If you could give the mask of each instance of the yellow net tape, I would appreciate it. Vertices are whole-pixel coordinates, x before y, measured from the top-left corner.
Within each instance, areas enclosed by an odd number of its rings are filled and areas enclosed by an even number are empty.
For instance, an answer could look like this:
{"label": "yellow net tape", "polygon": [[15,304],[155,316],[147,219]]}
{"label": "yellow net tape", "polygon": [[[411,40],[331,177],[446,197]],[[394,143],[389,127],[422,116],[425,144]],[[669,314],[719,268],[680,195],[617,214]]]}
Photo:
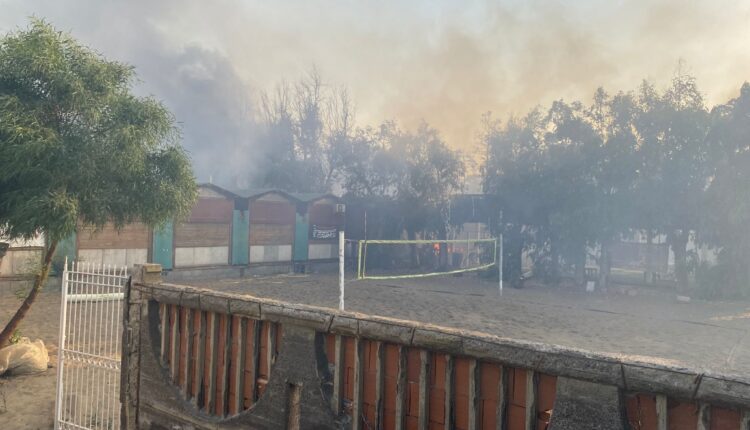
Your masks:
{"label": "yellow net tape", "polygon": [[[497,265],[497,241],[494,237],[489,239],[449,240],[360,240],[358,244],[357,279],[367,279],[378,280],[397,279],[420,278],[435,276],[448,275],[476,271],[487,269]],[[439,244],[444,243],[448,244],[455,243],[463,244],[472,243],[494,243],[493,250],[493,262],[474,267],[445,271],[414,274],[392,275],[366,275],[366,250],[368,244]]]}

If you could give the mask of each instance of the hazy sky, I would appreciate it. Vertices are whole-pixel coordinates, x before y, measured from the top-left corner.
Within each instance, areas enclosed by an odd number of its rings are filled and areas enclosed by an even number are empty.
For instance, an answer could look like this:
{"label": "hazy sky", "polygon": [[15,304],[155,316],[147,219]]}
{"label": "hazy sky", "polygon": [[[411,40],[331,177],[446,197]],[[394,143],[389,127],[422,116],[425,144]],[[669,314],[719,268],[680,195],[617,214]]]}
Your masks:
{"label": "hazy sky", "polygon": [[355,101],[358,124],[375,124],[390,118],[409,128],[423,119],[439,129],[451,146],[471,151],[483,112],[490,111],[501,118],[559,98],[588,100],[596,87],[603,86],[610,91],[634,89],[644,77],[665,86],[681,60],[695,77],[710,104],[722,102],[735,95],[743,81],[750,80],[750,2],[725,0],[679,1],[592,1],[509,0],[493,2],[443,1],[198,1],[194,0],[138,1],[76,0],[68,1],[0,0],[0,32],[24,25],[30,15],[42,16],[107,56],[134,64],[142,80],[141,89],[164,100],[182,123],[186,146],[192,152],[199,176],[242,166],[252,149],[253,124],[246,119],[254,114],[258,93],[284,79],[295,80],[315,64],[327,84],[348,87]]}

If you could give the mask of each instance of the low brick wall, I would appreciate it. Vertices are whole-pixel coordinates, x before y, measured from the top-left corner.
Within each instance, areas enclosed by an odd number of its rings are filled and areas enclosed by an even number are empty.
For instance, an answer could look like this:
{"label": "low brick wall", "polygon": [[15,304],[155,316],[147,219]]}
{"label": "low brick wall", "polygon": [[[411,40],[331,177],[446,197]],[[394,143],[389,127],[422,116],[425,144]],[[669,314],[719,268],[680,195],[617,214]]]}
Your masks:
{"label": "low brick wall", "polygon": [[127,428],[239,428],[466,429],[553,430],[576,429],[750,429],[750,415],[743,408],[750,405],[750,380],[642,363],[599,354],[406,321],[332,310],[164,283],[159,276],[160,266],[137,268],[127,299],[123,360],[123,418]]}

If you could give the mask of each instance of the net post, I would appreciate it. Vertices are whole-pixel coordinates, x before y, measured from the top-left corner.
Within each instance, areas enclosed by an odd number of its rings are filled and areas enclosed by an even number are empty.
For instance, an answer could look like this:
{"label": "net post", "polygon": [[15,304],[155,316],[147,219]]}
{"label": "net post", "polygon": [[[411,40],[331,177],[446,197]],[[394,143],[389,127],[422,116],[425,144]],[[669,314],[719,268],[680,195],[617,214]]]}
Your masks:
{"label": "net post", "polygon": [[345,270],[345,235],[344,230],[339,230],[339,248],[338,252],[339,260],[339,287],[340,291],[339,302],[339,310],[344,310],[344,287],[345,278],[344,274]]}
{"label": "net post", "polygon": [[362,241],[360,240],[358,241],[357,242],[357,279],[362,279]]}
{"label": "net post", "polygon": [[499,293],[502,297],[503,289],[503,236],[504,235],[500,234],[498,239],[499,241],[499,245],[496,249],[499,247],[499,255],[497,259],[499,278]]}

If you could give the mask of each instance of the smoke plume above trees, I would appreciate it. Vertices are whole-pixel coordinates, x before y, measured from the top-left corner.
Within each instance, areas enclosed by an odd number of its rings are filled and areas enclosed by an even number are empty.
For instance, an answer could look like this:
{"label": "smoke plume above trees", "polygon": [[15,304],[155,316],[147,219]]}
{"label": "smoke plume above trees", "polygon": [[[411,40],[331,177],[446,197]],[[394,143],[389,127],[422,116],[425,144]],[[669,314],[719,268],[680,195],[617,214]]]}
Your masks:
{"label": "smoke plume above trees", "polygon": [[706,0],[687,3],[675,0],[600,2],[558,2],[549,0],[492,2],[404,2],[385,6],[379,2],[249,2],[147,1],[109,2],[74,0],[70,2],[1,0],[0,31],[25,25],[28,15],[43,16],[109,57],[132,63],[144,81],[138,91],[160,97],[181,122],[185,147],[191,152],[199,179],[225,183],[262,167],[257,124],[262,121],[261,94],[272,90],[280,81],[294,82],[316,64],[325,86],[346,87],[356,107],[358,124],[375,126],[392,118],[408,129],[416,129],[423,120],[437,128],[449,146],[467,151],[475,145],[482,112],[491,111],[498,117],[525,112],[539,104],[547,104],[559,98],[585,100],[595,88],[634,88],[643,77],[665,86],[682,58],[703,87],[709,105],[720,104],[734,95],[750,67],[750,53],[742,45],[750,36],[747,21],[750,6],[727,6]]}

